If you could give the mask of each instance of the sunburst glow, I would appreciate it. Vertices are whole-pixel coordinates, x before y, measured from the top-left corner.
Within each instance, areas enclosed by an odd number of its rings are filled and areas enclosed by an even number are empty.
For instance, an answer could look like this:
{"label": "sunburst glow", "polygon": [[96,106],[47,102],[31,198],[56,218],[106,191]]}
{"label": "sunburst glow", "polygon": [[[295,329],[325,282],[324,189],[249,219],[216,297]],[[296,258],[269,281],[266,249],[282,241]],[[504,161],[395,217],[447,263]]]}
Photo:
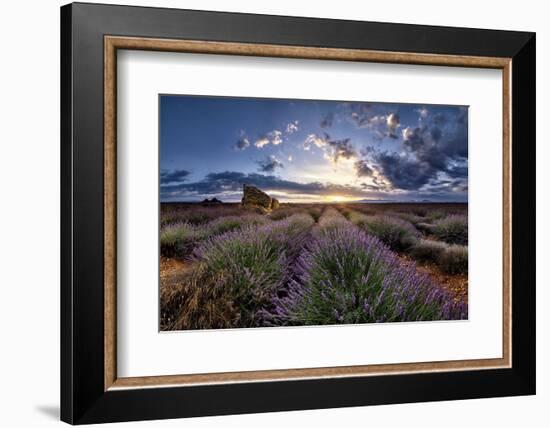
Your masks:
{"label": "sunburst glow", "polygon": [[340,203],[357,201],[357,198],[350,197],[341,195],[328,195],[330,196],[326,196],[324,201],[327,202]]}

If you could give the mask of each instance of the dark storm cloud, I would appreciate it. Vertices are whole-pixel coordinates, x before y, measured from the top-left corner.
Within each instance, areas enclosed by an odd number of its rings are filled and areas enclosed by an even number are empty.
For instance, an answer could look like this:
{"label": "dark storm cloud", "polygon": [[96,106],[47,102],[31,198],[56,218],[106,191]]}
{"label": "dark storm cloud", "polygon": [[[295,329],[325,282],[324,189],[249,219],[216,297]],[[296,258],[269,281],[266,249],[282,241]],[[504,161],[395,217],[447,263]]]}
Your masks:
{"label": "dark storm cloud", "polygon": [[161,198],[165,200],[183,197],[218,195],[238,192],[242,191],[243,184],[253,185],[267,192],[279,191],[289,194],[304,194],[320,196],[338,194],[343,194],[351,196],[362,197],[367,196],[361,189],[351,186],[317,182],[301,183],[283,179],[273,175],[266,175],[255,173],[246,174],[238,172],[226,171],[227,172],[214,173],[208,174],[203,180],[196,182],[161,186]]}
{"label": "dark storm cloud", "polygon": [[269,156],[264,159],[256,162],[259,166],[258,171],[263,172],[273,172],[278,168],[282,168],[285,166],[274,156]]}
{"label": "dark storm cloud", "polygon": [[467,179],[461,178],[458,179],[433,181],[423,189],[424,193],[429,194],[452,193],[460,193],[467,192],[468,186]]}
{"label": "dark storm cloud", "polygon": [[392,190],[392,187],[387,184],[384,180],[377,176],[372,175],[370,178],[371,178],[371,182],[369,183],[360,183],[361,188],[368,191],[372,191],[387,192]]}
{"label": "dark storm cloud", "polygon": [[361,128],[369,126],[372,122],[372,118],[375,116],[372,110],[372,104],[366,104],[346,103],[342,105],[342,111],[344,115],[348,115],[350,119],[354,122],[357,127]]}
{"label": "dark storm cloud", "polygon": [[391,138],[397,139],[398,138],[397,133],[397,129],[400,125],[400,118],[398,114],[394,113],[390,113],[390,114],[386,116],[387,135]]}
{"label": "dark storm cloud", "polygon": [[325,152],[325,158],[336,164],[341,159],[351,159],[358,156],[351,142],[351,138],[346,138],[338,140],[333,140],[328,133],[324,132],[320,135],[314,134],[309,134],[306,138],[303,144],[304,150],[310,150],[314,145]]}
{"label": "dark storm cloud", "polygon": [[424,162],[419,162],[415,159],[410,157],[402,156],[398,153],[394,152],[383,152],[376,155],[375,160],[381,172],[392,184],[394,188],[406,190],[415,190],[428,183],[437,171]]}
{"label": "dark storm cloud", "polygon": [[404,129],[402,133],[404,145],[412,152],[417,154],[421,158],[429,162],[431,157],[440,158],[444,157],[446,162],[455,159],[467,159],[468,153],[468,143],[467,126],[464,122],[467,112],[465,109],[461,108],[453,115],[440,113],[436,115],[437,119],[429,118],[426,124],[414,128],[408,127]]}
{"label": "dark storm cloud", "polygon": [[329,113],[322,119],[320,123],[320,127],[325,128],[329,128],[333,125],[334,119],[334,113],[330,112],[332,113]]}
{"label": "dark storm cloud", "polygon": [[350,138],[347,138],[339,140],[329,140],[327,143],[331,149],[331,153],[328,155],[334,163],[337,163],[340,158],[350,159],[356,156],[356,153],[351,142]]}
{"label": "dark storm cloud", "polygon": [[172,171],[162,170],[160,174],[160,180],[161,184],[176,183],[181,182],[186,180],[190,173],[189,171],[185,170],[181,170],[177,169]]}
{"label": "dark storm cloud", "polygon": [[373,170],[368,164],[366,160],[359,160],[354,163],[354,167],[356,172],[357,177],[369,177],[373,175]]}
{"label": "dark storm cloud", "polygon": [[414,152],[420,149],[424,144],[424,140],[423,135],[427,128],[425,126],[421,127],[412,128],[408,127],[404,129],[402,135],[403,139],[403,143],[405,147]]}
{"label": "dark storm cloud", "polygon": [[436,142],[440,140],[442,136],[442,132],[441,129],[436,126],[435,126],[430,130],[430,134],[433,140]]}
{"label": "dark storm cloud", "polygon": [[[374,150],[370,146],[369,150],[362,150],[361,154],[372,162],[374,168],[390,182],[395,189],[410,190],[418,189],[429,184],[440,185],[446,185],[441,180],[445,177],[465,179],[468,173],[467,164],[468,148],[467,125],[467,109],[460,108],[454,112],[445,114],[439,113],[431,118],[425,109],[420,113],[421,125],[403,129],[402,133],[403,145],[406,151],[388,151],[382,152]],[[465,187],[454,185],[452,191]]]}
{"label": "dark storm cloud", "polygon": [[448,120],[447,116],[442,113],[438,113],[433,116],[433,123],[437,125],[444,125],[447,121]]}
{"label": "dark storm cloud", "polygon": [[371,191],[377,191],[382,189],[378,186],[378,185],[366,183],[361,183],[360,185],[364,190]]}
{"label": "dark storm cloud", "polygon": [[243,137],[239,139],[235,145],[235,148],[238,150],[244,150],[250,146],[250,142],[247,137]]}
{"label": "dark storm cloud", "polygon": [[386,137],[393,139],[399,139],[397,130],[401,126],[400,121],[400,116],[396,112],[370,104],[364,104],[346,103],[343,114],[355,124],[357,128],[364,128],[369,129],[372,133],[372,137],[378,140],[382,140]]}
{"label": "dark storm cloud", "polygon": [[461,165],[458,165],[454,166],[449,166],[446,171],[449,176],[452,177],[458,177],[462,178],[467,177],[468,173],[468,167],[466,166]]}
{"label": "dark storm cloud", "polygon": [[239,138],[234,146],[235,151],[236,150],[244,150],[248,148],[251,144],[249,137],[247,135],[246,131],[242,128],[239,133]]}

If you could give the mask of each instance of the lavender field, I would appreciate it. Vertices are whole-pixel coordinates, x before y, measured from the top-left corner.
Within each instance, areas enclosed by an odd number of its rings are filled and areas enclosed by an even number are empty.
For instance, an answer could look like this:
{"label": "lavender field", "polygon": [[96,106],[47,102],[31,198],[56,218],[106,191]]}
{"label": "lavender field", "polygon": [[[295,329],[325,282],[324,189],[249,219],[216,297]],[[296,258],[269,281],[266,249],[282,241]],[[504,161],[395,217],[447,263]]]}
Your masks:
{"label": "lavender field", "polygon": [[330,203],[304,204],[284,204],[269,212],[234,204],[162,203],[161,208],[160,251],[160,330],[212,329],[422,321],[467,319],[468,263],[467,204],[456,203],[404,204]]}

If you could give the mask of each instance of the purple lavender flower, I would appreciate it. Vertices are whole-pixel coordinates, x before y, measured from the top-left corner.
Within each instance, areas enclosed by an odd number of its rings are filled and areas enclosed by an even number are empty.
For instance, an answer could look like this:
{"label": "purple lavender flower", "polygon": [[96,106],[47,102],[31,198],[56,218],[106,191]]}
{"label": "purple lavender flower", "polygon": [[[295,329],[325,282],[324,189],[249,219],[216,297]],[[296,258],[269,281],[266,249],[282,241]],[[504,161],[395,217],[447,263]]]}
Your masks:
{"label": "purple lavender flower", "polygon": [[[290,286],[288,295],[277,299],[277,306],[283,310],[279,313],[291,324],[328,324],[339,320],[342,314],[346,314],[346,318],[355,322],[409,321],[414,320],[463,319],[466,312],[463,305],[454,302],[452,295],[436,287],[427,276],[417,273],[414,264],[404,263],[375,237],[366,234],[351,224],[333,227],[333,223],[329,223],[329,229],[316,234],[314,239],[310,241],[296,263],[296,279]],[[357,308],[354,298],[364,303]],[[353,296],[353,298],[345,298],[341,296]]]}

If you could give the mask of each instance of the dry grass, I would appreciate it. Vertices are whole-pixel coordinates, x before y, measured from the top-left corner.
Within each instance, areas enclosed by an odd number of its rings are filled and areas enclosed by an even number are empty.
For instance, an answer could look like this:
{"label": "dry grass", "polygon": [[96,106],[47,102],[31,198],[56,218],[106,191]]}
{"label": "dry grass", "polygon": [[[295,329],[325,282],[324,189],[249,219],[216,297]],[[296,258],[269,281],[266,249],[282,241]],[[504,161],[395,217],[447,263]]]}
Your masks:
{"label": "dry grass", "polygon": [[195,266],[168,274],[161,283],[160,293],[161,313],[160,325],[161,330],[174,330],[211,328],[210,329],[233,327],[238,324],[240,316],[238,309],[234,306],[227,289],[218,285],[224,283],[215,277],[204,275],[204,267],[197,263]]}

